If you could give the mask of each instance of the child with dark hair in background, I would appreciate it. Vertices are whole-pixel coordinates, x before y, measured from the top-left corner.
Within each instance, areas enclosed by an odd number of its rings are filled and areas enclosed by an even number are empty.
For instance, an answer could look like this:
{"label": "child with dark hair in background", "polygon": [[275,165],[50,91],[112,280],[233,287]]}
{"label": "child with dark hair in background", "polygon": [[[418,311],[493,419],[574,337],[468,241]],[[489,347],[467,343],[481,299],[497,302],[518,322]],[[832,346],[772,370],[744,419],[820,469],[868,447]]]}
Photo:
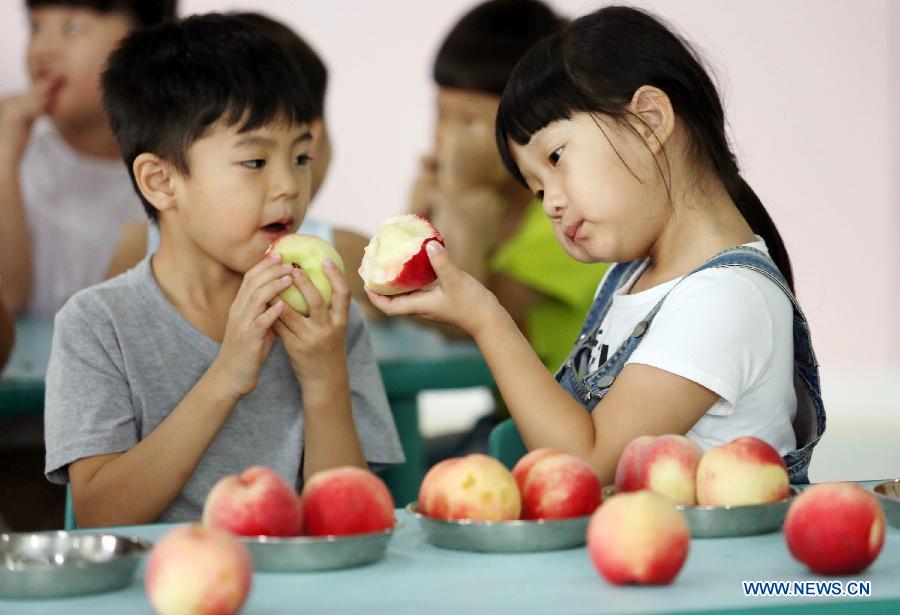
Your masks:
{"label": "child with dark hair in background", "polygon": [[591,303],[597,285],[607,268],[603,263],[580,263],[569,258],[554,238],[552,226],[532,194],[516,182],[503,166],[494,138],[494,123],[500,96],[517,62],[531,46],[565,22],[548,7],[538,0],[492,0],[474,7],[455,24],[439,48],[432,73],[437,86],[437,122],[433,152],[423,159],[421,171],[413,189],[411,211],[428,216],[444,236],[452,262],[490,288],[526,336],[533,349],[548,368],[554,370],[561,365]]}
{"label": "child with dark hair in background", "polygon": [[109,237],[116,238],[125,224],[143,216],[100,100],[99,78],[104,63],[121,38],[133,30],[147,28],[175,15],[175,0],[27,0],[30,33],[27,50],[27,65],[32,84],[27,92],[0,101],[0,266],[5,280],[0,297],[11,314],[27,313],[52,314],[76,291],[103,280],[114,246]]}
{"label": "child with dark hair in background", "polygon": [[[280,45],[305,81],[312,99],[313,115],[309,127],[313,138],[310,148],[311,186],[311,199],[314,199],[324,181],[332,159],[332,145],[325,119],[325,99],[328,75],[326,67],[319,55],[295,32],[283,23],[261,14],[246,12],[233,15],[258,27]],[[159,242],[159,230],[143,221],[129,225],[124,229],[106,276],[111,277],[132,267],[148,253],[156,252]],[[336,228],[324,222],[307,216],[297,232],[315,235],[333,244],[341,256],[347,271],[356,271],[359,267],[368,239],[360,234],[346,229]],[[369,320],[381,318],[381,313],[372,306],[364,290],[363,282],[359,276],[351,275],[347,281],[353,298]]]}
{"label": "child with dark hair in background", "polygon": [[[402,461],[403,455],[361,313],[351,302],[347,285],[336,264],[326,261],[323,268],[334,292],[327,306],[307,276],[274,252],[263,257],[270,243],[298,228],[309,204],[313,105],[305,85],[282,48],[260,29],[237,17],[211,14],[174,21],[128,37],[112,55],[103,77],[103,99],[128,169],[148,216],[160,226],[160,248],[128,272],[75,295],[57,314],[46,388],[46,474],[53,483],[70,482],[77,521],[83,526],[198,520],[208,491],[220,478],[259,464],[271,468],[299,490],[305,479],[320,470],[342,465],[379,466]],[[309,304],[309,317],[295,312],[277,297],[293,283]]]}
{"label": "child with dark hair in background", "polygon": [[577,340],[555,377],[545,369],[497,298],[474,277],[457,268],[439,242],[429,242],[428,251],[439,280],[437,288],[389,298],[370,294],[376,306],[391,315],[416,315],[458,326],[474,338],[493,372],[497,385],[528,449],[547,447],[569,452],[590,461],[604,484],[611,484],[621,452],[636,436],[683,433],[705,450],[746,435],[765,440],[783,456],[793,483],[806,482],[812,451],[825,429],[825,415],[808,325],[794,296],[791,266],[783,241],[765,208],[741,176],[726,135],[723,108],[713,82],[691,48],[662,22],[641,10],[609,6],[572,22],[538,43],[526,54],[507,84],[498,110],[496,140],[507,169],[541,201],[560,244],[574,261],[615,263],[601,284]]}

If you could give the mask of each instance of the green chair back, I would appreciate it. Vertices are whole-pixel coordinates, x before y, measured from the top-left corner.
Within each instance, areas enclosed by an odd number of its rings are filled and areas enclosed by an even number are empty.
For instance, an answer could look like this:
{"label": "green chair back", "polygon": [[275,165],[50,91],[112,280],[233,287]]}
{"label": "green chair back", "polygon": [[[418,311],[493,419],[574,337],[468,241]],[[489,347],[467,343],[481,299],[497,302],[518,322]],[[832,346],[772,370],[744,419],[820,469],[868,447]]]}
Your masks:
{"label": "green chair back", "polygon": [[71,485],[67,485],[64,519],[64,530],[69,531],[77,529],[77,524],[75,518],[71,489]]}
{"label": "green chair back", "polygon": [[488,444],[488,453],[502,462],[507,468],[512,469],[521,457],[527,453],[527,449],[512,419],[506,419],[495,426],[490,432]]}

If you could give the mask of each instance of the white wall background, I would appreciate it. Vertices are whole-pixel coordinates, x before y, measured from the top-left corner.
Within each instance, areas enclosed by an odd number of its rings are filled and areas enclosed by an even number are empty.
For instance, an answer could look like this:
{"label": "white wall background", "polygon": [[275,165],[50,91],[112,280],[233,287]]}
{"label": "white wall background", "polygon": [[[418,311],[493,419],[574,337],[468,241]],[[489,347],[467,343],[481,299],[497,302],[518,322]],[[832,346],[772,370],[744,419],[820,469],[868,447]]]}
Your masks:
{"label": "white wall background", "polygon": [[[793,259],[799,295],[812,327],[823,374],[832,423],[829,430],[858,429],[864,422],[856,409],[878,408],[900,434],[900,408],[894,400],[900,388],[900,325],[896,314],[900,305],[900,119],[897,114],[900,97],[900,2],[889,0],[648,0],[635,3],[666,17],[701,48],[718,76],[744,174],[765,203],[785,238]],[[470,0],[402,0],[317,2],[285,0],[181,0],[181,14],[214,10],[259,10],[286,21],[308,39],[326,59],[330,72],[327,113],[337,155],[314,211],[319,217],[368,233],[382,217],[403,209],[417,160],[430,141],[434,94],[429,69],[439,41],[456,18],[477,2]],[[23,1],[7,0],[0,7],[0,93],[16,91],[27,83],[22,59],[26,35]],[[601,6],[602,2],[550,0],[550,4],[571,17]],[[894,475],[900,475],[900,451],[893,455]],[[851,460],[836,459],[832,475]]]}

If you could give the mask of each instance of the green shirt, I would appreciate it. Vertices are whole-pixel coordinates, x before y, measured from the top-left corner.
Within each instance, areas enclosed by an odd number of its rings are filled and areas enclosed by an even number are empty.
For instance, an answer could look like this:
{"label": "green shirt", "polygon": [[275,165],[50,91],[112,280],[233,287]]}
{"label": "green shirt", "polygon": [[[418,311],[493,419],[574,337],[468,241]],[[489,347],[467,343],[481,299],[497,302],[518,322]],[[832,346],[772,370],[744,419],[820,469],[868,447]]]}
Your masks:
{"label": "green shirt", "polygon": [[555,237],[550,220],[545,215],[539,201],[533,201],[529,206],[515,235],[499,247],[489,264],[492,272],[507,276],[539,292],[542,296],[526,316],[527,338],[542,361],[554,373],[567,357],[590,307],[596,290],[608,267],[605,263],[587,264],[576,261],[566,253]]}

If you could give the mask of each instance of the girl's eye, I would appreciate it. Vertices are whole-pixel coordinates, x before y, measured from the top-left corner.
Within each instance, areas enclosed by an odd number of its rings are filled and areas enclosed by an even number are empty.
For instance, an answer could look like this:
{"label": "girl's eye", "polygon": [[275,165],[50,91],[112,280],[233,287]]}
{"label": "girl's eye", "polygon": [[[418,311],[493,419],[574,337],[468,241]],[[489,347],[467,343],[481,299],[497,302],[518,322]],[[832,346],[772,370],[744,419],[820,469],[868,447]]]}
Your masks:
{"label": "girl's eye", "polygon": [[266,163],[265,160],[259,159],[253,159],[251,160],[246,160],[241,162],[242,165],[248,168],[255,169],[260,169],[264,167]]}
{"label": "girl's eye", "polygon": [[302,154],[296,157],[295,162],[298,166],[305,166],[314,159],[307,154]]}
{"label": "girl's eye", "polygon": [[75,35],[79,33],[83,29],[83,25],[81,20],[76,18],[71,18],[66,20],[64,24],[63,29],[64,34],[69,35]]}
{"label": "girl's eye", "polygon": [[564,148],[565,147],[560,147],[555,150],[548,156],[548,160],[551,166],[555,167],[558,163]]}
{"label": "girl's eye", "polygon": [[538,190],[536,193],[536,198],[540,201],[542,202],[543,200],[544,195],[544,191],[542,190]]}

